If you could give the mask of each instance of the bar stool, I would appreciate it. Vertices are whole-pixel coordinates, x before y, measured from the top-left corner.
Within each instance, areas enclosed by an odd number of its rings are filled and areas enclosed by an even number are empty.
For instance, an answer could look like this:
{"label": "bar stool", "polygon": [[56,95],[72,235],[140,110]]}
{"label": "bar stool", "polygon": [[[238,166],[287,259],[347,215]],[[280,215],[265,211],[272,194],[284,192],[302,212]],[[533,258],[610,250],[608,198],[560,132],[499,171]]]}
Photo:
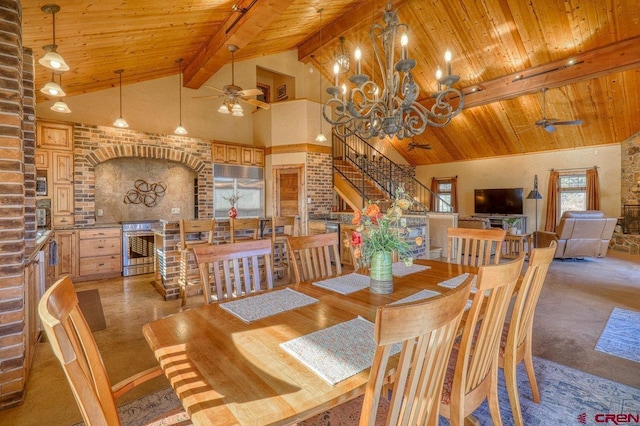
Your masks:
{"label": "bar stool", "polygon": [[[178,282],[180,288],[179,294],[182,301],[181,306],[186,305],[187,291],[187,286],[194,285],[200,286],[200,274],[194,258],[193,247],[201,245],[209,245],[213,244],[213,240],[215,228],[215,219],[204,219],[186,220],[182,219],[179,221],[180,231],[180,243],[179,247],[180,255],[180,266]],[[190,264],[190,259],[194,260]]]}
{"label": "bar stool", "polygon": [[[234,243],[239,241],[254,240],[258,239],[260,224],[260,220],[257,218],[230,218],[230,243]],[[235,234],[239,232],[239,236]]]}
{"label": "bar stool", "polygon": [[[282,272],[286,273],[287,283],[291,283],[291,268],[287,257],[286,246],[287,236],[300,236],[298,216],[272,216],[271,221],[271,235],[273,247],[273,271],[280,279]],[[281,228],[281,232],[277,231]]]}

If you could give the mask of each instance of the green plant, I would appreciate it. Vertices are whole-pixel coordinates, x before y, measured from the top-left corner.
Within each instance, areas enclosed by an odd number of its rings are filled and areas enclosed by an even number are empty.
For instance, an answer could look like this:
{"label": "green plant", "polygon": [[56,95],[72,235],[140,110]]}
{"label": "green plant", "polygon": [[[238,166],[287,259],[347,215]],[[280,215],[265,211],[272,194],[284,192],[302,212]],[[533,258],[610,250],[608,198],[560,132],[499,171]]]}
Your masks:
{"label": "green plant", "polygon": [[503,220],[510,226],[508,227],[516,227],[520,220],[520,218],[514,217],[510,217]]}
{"label": "green plant", "polygon": [[[352,224],[359,226],[352,234],[351,241],[344,242],[354,248],[354,255],[358,260],[359,266],[368,266],[374,254],[381,252],[397,252],[400,259],[408,265],[412,265],[411,248],[404,238],[408,231],[405,227],[400,226],[400,219],[405,211],[413,204],[413,199],[402,188],[398,188],[390,206],[385,213],[381,212],[379,205],[380,201],[373,202],[369,201],[366,207],[355,211]],[[417,241],[419,246],[423,241]]]}

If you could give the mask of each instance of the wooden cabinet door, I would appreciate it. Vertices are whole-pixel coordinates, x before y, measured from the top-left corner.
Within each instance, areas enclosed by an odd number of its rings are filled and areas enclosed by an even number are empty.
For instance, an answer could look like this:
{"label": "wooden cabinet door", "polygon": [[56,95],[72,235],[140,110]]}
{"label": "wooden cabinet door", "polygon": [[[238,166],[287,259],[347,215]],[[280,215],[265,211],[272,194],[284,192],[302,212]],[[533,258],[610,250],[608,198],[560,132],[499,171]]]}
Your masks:
{"label": "wooden cabinet door", "polygon": [[40,148],[64,150],[73,150],[73,125],[70,125],[61,123],[39,122],[37,124],[37,147]]}
{"label": "wooden cabinet door", "polygon": [[226,146],[224,145],[218,144],[214,144],[212,147],[212,161],[215,163],[222,163],[226,162]]}
{"label": "wooden cabinet door", "polygon": [[54,185],[59,184],[73,184],[73,153],[59,152],[54,151],[52,154],[52,172]]}
{"label": "wooden cabinet door", "polygon": [[226,163],[233,164],[240,164],[240,148],[239,146],[227,145],[226,148]]}
{"label": "wooden cabinet door", "polygon": [[73,277],[77,276],[76,247],[76,231],[70,230],[55,231],[55,239],[58,245],[58,263],[55,268],[55,273],[56,279],[64,275],[69,275]]}
{"label": "wooden cabinet door", "polygon": [[247,165],[252,165],[254,156],[253,153],[253,148],[246,147],[242,147],[242,164]]}
{"label": "wooden cabinet door", "polygon": [[49,167],[49,152],[44,150],[38,149],[36,149],[35,154],[35,161],[36,169],[48,169]]}
{"label": "wooden cabinet door", "polygon": [[263,167],[265,163],[265,159],[264,150],[262,149],[254,149],[253,152],[253,163],[255,166],[259,166]]}

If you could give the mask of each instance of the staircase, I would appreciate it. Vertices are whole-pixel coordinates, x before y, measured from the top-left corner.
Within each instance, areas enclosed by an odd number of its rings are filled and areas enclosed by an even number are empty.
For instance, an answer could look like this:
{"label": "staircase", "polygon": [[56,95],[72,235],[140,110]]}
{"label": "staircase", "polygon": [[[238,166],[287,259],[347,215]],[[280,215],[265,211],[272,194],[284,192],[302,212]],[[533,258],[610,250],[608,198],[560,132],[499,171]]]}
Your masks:
{"label": "staircase", "polygon": [[405,191],[413,197],[415,201],[409,211],[413,214],[426,214],[429,210],[427,206],[433,196],[439,197],[428,188],[417,180],[405,169],[391,160],[364,140],[356,136],[350,136],[344,139],[333,133],[332,138],[334,189],[348,205],[355,210],[364,207],[367,201],[379,201],[382,209],[387,208],[398,187],[404,187]]}

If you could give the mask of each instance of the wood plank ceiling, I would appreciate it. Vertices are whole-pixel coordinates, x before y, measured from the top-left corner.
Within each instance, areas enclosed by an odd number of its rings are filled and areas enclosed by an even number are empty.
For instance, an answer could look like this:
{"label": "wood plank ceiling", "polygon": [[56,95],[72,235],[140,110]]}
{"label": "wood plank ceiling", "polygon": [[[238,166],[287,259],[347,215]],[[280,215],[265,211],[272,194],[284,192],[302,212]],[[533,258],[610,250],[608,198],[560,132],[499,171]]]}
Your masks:
{"label": "wood plank ceiling", "polygon": [[[456,86],[465,92],[465,110],[445,128],[429,128],[413,142],[431,144],[433,150],[408,149],[408,140],[390,142],[411,164],[422,165],[506,155],[619,143],[640,131],[640,10],[637,0],[479,0],[475,1],[395,0],[399,19],[410,26],[410,56],[419,62],[413,74],[421,89],[421,102],[430,103],[429,93],[436,89],[434,74],[448,48],[453,52],[452,70],[461,77]],[[385,0],[137,0],[131,3],[118,0],[85,1],[57,0],[62,9],[56,16],[56,40],[59,52],[73,68],[63,75],[63,87],[69,96],[113,87],[119,83],[114,70],[123,68],[125,84],[177,74],[176,59],[183,58],[185,66],[184,85],[196,89],[231,59],[225,45],[238,44],[237,60],[273,54],[297,48],[300,61],[314,63],[329,80],[340,35],[345,37],[345,47],[352,53],[357,45],[363,49],[363,72],[372,75],[370,46],[368,31],[373,22],[380,22]],[[40,10],[49,1],[23,1],[23,46],[32,47],[37,59],[44,54],[40,47],[51,43],[52,32],[51,17]],[[546,95],[546,117],[584,120],[581,126],[559,126],[555,133],[548,133],[533,124],[542,117],[541,88],[549,88]],[[52,76],[37,67],[36,86],[42,87]],[[564,67],[569,59],[577,59],[577,66]],[[320,8],[322,8],[322,47],[320,43]],[[471,94],[473,88],[483,89]]]}

